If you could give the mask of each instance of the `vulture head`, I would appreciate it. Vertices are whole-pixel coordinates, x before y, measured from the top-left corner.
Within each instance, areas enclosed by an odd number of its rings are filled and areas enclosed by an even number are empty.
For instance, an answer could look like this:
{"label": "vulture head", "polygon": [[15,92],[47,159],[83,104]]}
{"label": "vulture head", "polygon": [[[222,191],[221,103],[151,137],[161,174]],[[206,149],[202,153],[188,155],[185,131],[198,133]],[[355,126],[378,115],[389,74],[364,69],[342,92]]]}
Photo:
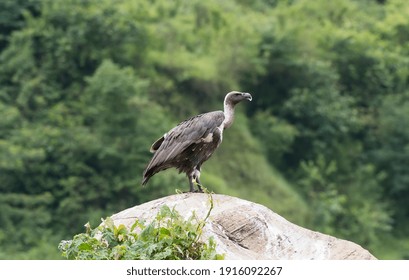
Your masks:
{"label": "vulture head", "polygon": [[245,93],[236,91],[232,91],[227,94],[224,101],[224,112],[225,116],[224,127],[225,129],[230,127],[232,125],[234,118],[234,109],[235,105],[244,100],[252,101],[252,97],[249,93]]}
{"label": "vulture head", "polygon": [[249,93],[245,93],[236,91],[232,91],[227,94],[224,101],[225,106],[234,106],[238,103],[244,100],[252,101],[252,97]]}

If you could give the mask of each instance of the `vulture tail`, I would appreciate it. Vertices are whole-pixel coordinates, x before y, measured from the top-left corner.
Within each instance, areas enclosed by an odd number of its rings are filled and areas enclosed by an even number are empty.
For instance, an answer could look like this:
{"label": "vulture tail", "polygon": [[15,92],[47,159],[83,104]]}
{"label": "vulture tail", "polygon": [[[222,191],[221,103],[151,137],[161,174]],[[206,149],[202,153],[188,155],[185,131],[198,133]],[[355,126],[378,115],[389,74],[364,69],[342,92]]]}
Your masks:
{"label": "vulture tail", "polygon": [[142,186],[146,185],[149,180],[152,176],[158,172],[157,168],[154,166],[155,167],[151,167],[149,164],[148,166],[145,170],[143,174]]}
{"label": "vulture tail", "polygon": [[144,177],[142,181],[142,186],[146,185],[150,178],[151,177]]}

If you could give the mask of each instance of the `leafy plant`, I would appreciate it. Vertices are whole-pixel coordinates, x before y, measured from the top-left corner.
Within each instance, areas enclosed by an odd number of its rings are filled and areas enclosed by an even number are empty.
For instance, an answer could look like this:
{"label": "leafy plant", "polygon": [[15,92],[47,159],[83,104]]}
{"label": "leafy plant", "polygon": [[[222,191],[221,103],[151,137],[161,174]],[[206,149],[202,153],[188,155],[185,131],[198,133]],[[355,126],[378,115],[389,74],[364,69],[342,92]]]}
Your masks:
{"label": "leafy plant", "polygon": [[224,259],[224,255],[216,253],[216,244],[212,236],[205,242],[201,241],[202,232],[213,205],[211,199],[211,206],[205,218],[201,220],[193,213],[186,221],[174,207],[172,209],[165,205],[160,210],[152,222],[148,224],[138,219],[134,223],[130,229],[122,224],[116,226],[110,217],[106,218],[101,225],[94,229],[92,229],[89,223],[85,224],[86,232],[74,236],[72,240],[65,240],[61,241],[58,247],[64,257],[68,259],[85,260],[128,260],[132,259],[143,260],[201,260],[210,259],[217,260]]}

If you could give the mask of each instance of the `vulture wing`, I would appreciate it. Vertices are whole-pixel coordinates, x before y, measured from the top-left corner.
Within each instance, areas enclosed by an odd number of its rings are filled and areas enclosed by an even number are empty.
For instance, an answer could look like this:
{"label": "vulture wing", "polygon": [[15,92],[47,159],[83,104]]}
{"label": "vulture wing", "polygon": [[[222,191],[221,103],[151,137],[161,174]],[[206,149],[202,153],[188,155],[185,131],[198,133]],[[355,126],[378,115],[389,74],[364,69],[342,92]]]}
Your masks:
{"label": "vulture wing", "polygon": [[225,117],[223,111],[216,111],[212,112],[201,114],[186,120],[182,122],[152,144],[151,151],[155,153],[145,170],[142,184],[146,184],[150,177],[160,171],[171,167],[175,167],[174,162],[175,158],[183,152],[186,148],[195,143],[198,143],[205,140],[208,135],[220,127],[223,122]]}

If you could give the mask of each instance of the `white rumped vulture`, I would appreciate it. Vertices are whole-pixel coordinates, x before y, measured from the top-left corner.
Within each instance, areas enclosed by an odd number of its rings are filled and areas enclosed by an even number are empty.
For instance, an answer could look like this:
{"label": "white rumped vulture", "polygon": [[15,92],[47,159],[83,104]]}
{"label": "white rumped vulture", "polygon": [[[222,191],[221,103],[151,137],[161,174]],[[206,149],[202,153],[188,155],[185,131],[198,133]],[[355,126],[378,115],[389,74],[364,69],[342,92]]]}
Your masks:
{"label": "white rumped vulture", "polygon": [[224,111],[215,111],[201,114],[188,119],[180,123],[153,143],[150,150],[154,155],[144,171],[142,185],[145,185],[152,176],[161,171],[173,167],[186,174],[189,180],[190,192],[195,192],[194,184],[196,183],[200,192],[202,191],[200,180],[200,174],[201,166],[213,153],[222,141],[222,137],[223,131],[232,125],[234,118],[234,109],[235,105],[244,100],[252,101],[252,96],[248,93],[233,91],[227,94],[224,100]]}

